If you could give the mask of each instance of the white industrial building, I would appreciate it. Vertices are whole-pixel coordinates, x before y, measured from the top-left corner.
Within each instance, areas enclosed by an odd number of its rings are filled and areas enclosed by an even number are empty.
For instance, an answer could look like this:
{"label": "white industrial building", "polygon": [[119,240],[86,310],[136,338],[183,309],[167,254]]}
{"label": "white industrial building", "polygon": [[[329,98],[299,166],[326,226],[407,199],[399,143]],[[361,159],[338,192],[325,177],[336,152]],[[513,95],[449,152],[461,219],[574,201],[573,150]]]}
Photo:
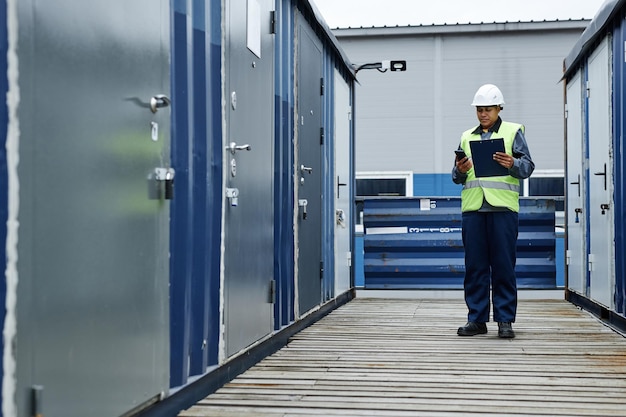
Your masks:
{"label": "white industrial building", "polygon": [[354,66],[393,60],[406,60],[406,71],[384,72],[374,69],[363,69],[357,72],[356,103],[356,150],[357,194],[362,195],[459,196],[460,187],[452,183],[450,177],[454,156],[453,150],[458,146],[461,132],[479,123],[470,104],[479,85],[490,83],[498,85],[504,93],[506,104],[501,114],[503,119],[524,124],[532,156],[536,164],[535,174],[524,187],[524,195],[563,195],[564,155],[564,111],[563,60],[588,24],[590,20],[576,20],[488,23],[394,27],[340,28],[333,31]]}

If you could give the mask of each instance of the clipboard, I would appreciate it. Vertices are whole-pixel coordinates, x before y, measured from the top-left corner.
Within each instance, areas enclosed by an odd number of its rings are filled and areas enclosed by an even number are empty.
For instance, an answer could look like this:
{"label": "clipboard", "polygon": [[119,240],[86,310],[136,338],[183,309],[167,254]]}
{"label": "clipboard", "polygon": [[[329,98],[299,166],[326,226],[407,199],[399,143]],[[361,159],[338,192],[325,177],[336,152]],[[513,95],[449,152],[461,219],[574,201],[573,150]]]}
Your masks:
{"label": "clipboard", "polygon": [[495,152],[505,152],[504,141],[501,137],[496,139],[476,140],[470,142],[470,149],[476,177],[483,177],[502,176],[509,175],[509,170],[492,159]]}

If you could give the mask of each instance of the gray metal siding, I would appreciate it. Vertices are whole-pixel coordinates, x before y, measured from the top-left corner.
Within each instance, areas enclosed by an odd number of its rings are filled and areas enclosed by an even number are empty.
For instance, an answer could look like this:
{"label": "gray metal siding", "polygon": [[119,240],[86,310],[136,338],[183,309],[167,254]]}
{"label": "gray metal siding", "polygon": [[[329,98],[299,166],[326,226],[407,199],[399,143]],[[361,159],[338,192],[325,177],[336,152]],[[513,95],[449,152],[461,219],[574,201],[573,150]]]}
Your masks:
{"label": "gray metal siding", "polygon": [[525,124],[532,155],[538,169],[563,169],[563,86],[558,82],[562,75],[562,58],[580,35],[584,27],[559,29],[556,23],[552,30],[538,30],[456,33],[452,29],[445,33],[427,35],[377,36],[376,29],[368,30],[368,36],[349,36],[349,31],[336,31],[338,38],[353,63],[377,62],[386,59],[407,59],[407,71],[381,73],[371,70],[358,72],[357,101],[357,146],[356,165],[357,171],[412,171],[417,174],[450,172],[453,158],[452,150],[458,145],[461,132],[478,124],[470,103],[477,88],[483,83],[495,83],[502,89],[507,103],[501,115],[503,119]]}

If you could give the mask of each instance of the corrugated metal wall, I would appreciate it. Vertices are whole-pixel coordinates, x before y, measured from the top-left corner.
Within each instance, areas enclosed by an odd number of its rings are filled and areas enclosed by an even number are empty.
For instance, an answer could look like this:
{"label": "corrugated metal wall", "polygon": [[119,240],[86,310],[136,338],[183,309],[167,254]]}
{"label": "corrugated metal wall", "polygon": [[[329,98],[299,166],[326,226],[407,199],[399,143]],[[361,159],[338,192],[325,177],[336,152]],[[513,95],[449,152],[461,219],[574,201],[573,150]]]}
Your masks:
{"label": "corrugated metal wall", "polygon": [[[461,198],[372,198],[364,200],[364,261],[365,289],[462,289],[465,271],[463,246],[461,236]],[[519,288],[554,288],[556,283],[555,248],[555,201],[550,199],[538,199],[522,198],[520,202],[518,250],[516,271]]]}
{"label": "corrugated metal wall", "polygon": [[[502,89],[506,102],[501,115],[503,119],[525,124],[530,149],[538,170],[564,168],[563,160],[552,155],[563,155],[562,88],[558,81],[562,74],[562,59],[585,28],[587,21],[564,21],[560,22],[538,22],[394,28],[340,29],[334,31],[354,64],[393,59],[407,60],[407,72],[360,71],[356,99],[359,110],[356,116],[358,144],[356,158],[356,171],[411,171],[416,174],[449,174],[454,159],[453,150],[458,146],[461,132],[478,124],[470,103],[477,88],[484,83],[495,83]],[[497,62],[482,59],[481,55],[486,49]],[[450,184],[448,178],[441,183]]]}

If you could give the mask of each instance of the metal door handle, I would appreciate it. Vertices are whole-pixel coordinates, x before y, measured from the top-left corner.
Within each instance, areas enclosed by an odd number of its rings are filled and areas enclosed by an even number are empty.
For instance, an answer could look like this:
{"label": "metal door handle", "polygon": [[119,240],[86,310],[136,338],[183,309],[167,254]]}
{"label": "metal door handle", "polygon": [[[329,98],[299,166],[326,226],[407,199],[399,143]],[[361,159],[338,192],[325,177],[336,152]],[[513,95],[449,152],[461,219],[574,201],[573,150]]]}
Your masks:
{"label": "metal door handle", "polygon": [[152,112],[152,113],[156,113],[159,107],[160,108],[161,108],[169,106],[171,102],[169,98],[165,95],[161,94],[160,94],[153,96],[150,100],[150,108]]}
{"label": "metal door handle", "polygon": [[247,144],[243,145],[237,145],[236,142],[231,142],[225,149],[230,151],[233,155],[234,154],[238,151],[243,150],[250,151],[251,149],[251,145]]}
{"label": "metal door handle", "polygon": [[604,171],[602,172],[597,172],[593,174],[599,176],[604,176],[604,189],[607,190],[607,166],[605,162],[604,167]]}
{"label": "metal door handle", "polygon": [[578,174],[578,181],[569,183],[572,185],[577,185],[578,191],[578,195],[580,198],[581,194],[581,187],[580,178],[580,174]]}
{"label": "metal door handle", "polygon": [[301,173],[308,172],[310,174],[312,173],[313,169],[312,167],[306,167],[306,166],[302,164],[300,168],[301,172]]}
{"label": "metal door handle", "polygon": [[341,177],[337,176],[337,198],[340,198],[340,187],[343,186],[347,186],[347,184],[346,183],[342,183],[340,182],[340,178]]}

